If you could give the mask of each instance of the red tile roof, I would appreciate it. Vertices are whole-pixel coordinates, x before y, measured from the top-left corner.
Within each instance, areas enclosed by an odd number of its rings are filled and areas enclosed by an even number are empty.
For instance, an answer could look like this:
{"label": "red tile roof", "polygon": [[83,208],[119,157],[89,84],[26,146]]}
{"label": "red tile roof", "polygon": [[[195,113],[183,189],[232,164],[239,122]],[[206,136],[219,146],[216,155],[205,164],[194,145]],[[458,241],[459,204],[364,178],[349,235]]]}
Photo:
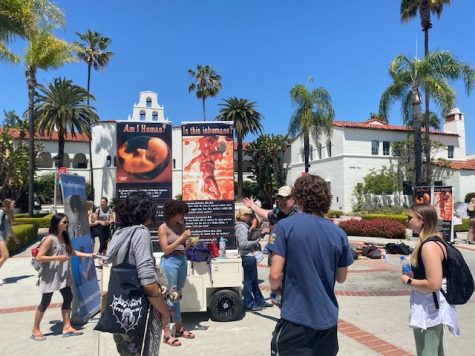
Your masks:
{"label": "red tile roof", "polygon": [[[88,139],[87,135],[81,134],[77,134],[77,132],[74,136],[70,133],[65,134],[65,141],[68,142],[89,142],[89,137]],[[42,135],[38,133],[35,134],[35,140],[52,141],[58,141],[58,133],[56,132],[51,135]],[[20,135],[20,130],[18,129],[12,128],[8,130],[10,134],[13,139],[19,139]],[[28,132],[25,132],[25,139],[29,138]],[[0,132],[3,132],[3,129],[0,129]]]}
{"label": "red tile roof", "polygon": [[465,161],[436,161],[432,163],[437,166],[450,168],[456,170],[475,170],[475,159],[469,159]]}
{"label": "red tile roof", "polygon": [[[368,120],[364,122],[337,121],[333,121],[333,126],[339,127],[358,128],[362,129],[379,130],[397,131],[406,132],[412,132],[413,130],[411,127],[395,125],[390,125],[380,121],[376,118],[373,117]],[[431,134],[453,136],[458,136],[458,134],[450,132],[446,132],[438,130],[431,130],[430,132]],[[422,129],[422,132],[425,132],[425,129]]]}

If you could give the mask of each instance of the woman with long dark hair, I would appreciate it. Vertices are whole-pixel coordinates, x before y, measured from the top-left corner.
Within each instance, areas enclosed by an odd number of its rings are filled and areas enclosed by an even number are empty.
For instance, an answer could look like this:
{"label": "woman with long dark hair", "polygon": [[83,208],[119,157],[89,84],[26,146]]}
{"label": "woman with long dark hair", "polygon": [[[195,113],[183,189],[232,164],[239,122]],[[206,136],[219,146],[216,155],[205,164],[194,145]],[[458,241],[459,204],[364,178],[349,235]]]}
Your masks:
{"label": "woman with long dark hair", "polygon": [[59,213],[52,216],[49,229],[49,233],[42,241],[36,258],[38,262],[42,262],[42,271],[39,282],[42,298],[35,315],[31,338],[37,341],[42,341],[46,339],[40,328],[40,324],[44,314],[51,301],[52,296],[54,292],[59,290],[63,298],[63,302],[61,310],[63,321],[63,328],[62,333],[64,337],[82,335],[82,332],[73,328],[71,324],[71,305],[72,299],[70,265],[69,261],[71,256],[95,258],[95,254],[81,252],[75,250],[71,244],[68,229],[69,222],[68,218],[65,214]]}
{"label": "woman with long dark hair", "polygon": [[434,207],[428,204],[418,204],[411,208],[408,215],[408,227],[419,234],[419,240],[411,256],[411,264],[413,273],[412,277],[405,274],[402,277],[402,282],[410,287],[410,319],[409,326],[413,329],[417,352],[417,355],[444,355],[443,342],[443,328],[445,324],[456,337],[460,335],[455,307],[449,304],[440,289],[446,290],[446,270],[447,252],[445,243],[437,229],[437,213]]}

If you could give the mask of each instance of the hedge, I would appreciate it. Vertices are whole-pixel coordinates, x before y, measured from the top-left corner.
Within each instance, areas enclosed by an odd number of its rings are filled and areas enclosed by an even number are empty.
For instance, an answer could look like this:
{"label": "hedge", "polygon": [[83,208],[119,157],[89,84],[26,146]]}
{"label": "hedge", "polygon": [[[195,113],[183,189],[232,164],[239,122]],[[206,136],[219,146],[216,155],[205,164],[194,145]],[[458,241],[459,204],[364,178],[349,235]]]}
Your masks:
{"label": "hedge", "polygon": [[17,218],[17,216],[15,216],[15,224],[32,224],[37,225],[38,228],[49,228],[51,220],[52,214],[49,214],[43,217],[24,217]]}
{"label": "hedge", "polygon": [[340,218],[343,214],[343,212],[339,210],[329,210],[327,214],[325,214],[326,217],[331,218]]}
{"label": "hedge", "polygon": [[50,215],[50,213],[43,213],[35,214],[32,216],[31,216],[27,213],[18,213],[20,214],[15,214],[15,218],[29,218],[31,217],[36,218],[40,218],[44,217],[48,215]]}
{"label": "hedge", "polygon": [[399,214],[365,214],[360,217],[364,220],[368,220],[378,218],[382,218],[400,222],[401,223],[405,224],[407,221],[407,215]]}
{"label": "hedge", "polygon": [[21,247],[35,240],[38,236],[38,226],[35,224],[18,224],[12,226],[12,230],[17,236],[20,241],[20,244],[17,244],[11,236],[8,238],[7,245],[10,252],[13,252],[17,250]]}
{"label": "hedge", "polygon": [[455,232],[467,232],[469,229],[469,218],[463,218],[462,220],[462,224],[460,225],[456,225],[454,226]]}
{"label": "hedge", "polygon": [[359,220],[353,219],[340,222],[338,226],[345,231],[347,235],[354,236],[359,236],[378,237],[392,239],[405,239],[406,235],[405,236],[406,230],[405,225],[397,221],[383,218],[376,218],[368,220]]}

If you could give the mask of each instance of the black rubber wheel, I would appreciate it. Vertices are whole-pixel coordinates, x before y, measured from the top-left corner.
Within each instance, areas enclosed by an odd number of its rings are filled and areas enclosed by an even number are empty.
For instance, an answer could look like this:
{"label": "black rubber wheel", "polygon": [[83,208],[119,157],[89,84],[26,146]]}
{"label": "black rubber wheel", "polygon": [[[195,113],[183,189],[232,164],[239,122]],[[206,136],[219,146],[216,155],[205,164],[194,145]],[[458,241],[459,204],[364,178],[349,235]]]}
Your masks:
{"label": "black rubber wheel", "polygon": [[233,290],[219,290],[212,295],[210,302],[209,308],[211,315],[214,320],[222,322],[233,321],[238,319],[241,314],[243,305],[242,300],[239,294]]}

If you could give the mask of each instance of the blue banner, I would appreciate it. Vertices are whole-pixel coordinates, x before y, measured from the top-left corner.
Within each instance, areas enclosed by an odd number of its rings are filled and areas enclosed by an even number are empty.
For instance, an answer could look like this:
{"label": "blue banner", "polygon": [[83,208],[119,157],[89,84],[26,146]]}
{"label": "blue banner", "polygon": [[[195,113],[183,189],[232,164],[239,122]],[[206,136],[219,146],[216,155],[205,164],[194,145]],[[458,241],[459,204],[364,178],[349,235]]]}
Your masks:
{"label": "blue banner", "polygon": [[[88,220],[87,211],[87,206],[86,185],[84,177],[73,175],[61,174],[61,182],[65,214],[69,217],[69,234],[73,248],[77,251],[88,253],[93,253],[93,247]],[[73,279],[73,294],[72,321],[76,323],[85,323],[88,319],[99,311],[100,307],[100,292],[94,262],[92,258],[80,257],[73,256],[70,261],[70,267]]]}

